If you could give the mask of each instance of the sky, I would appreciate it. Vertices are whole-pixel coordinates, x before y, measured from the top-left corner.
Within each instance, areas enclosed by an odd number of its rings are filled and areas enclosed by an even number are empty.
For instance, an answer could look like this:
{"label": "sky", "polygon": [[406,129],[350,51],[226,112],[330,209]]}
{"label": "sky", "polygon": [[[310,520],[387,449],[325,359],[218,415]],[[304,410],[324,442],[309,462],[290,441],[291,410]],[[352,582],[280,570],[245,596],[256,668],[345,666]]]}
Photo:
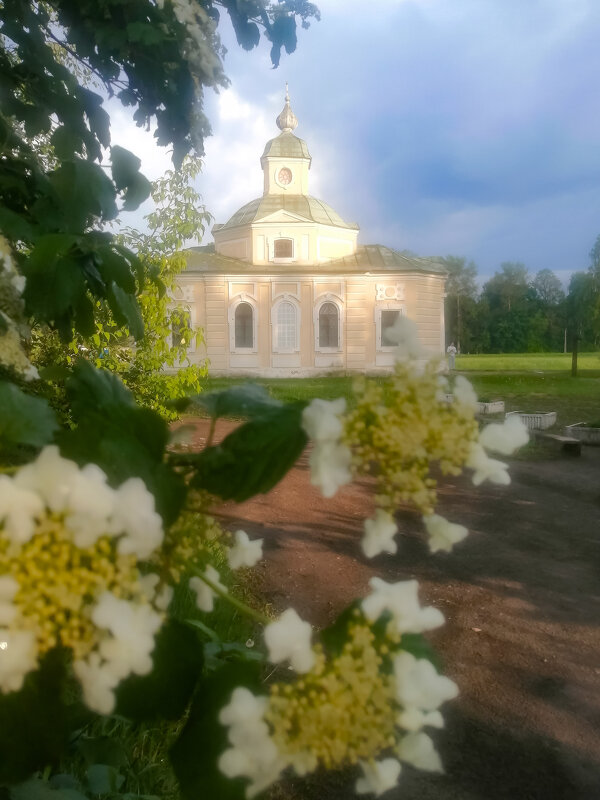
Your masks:
{"label": "sky", "polygon": [[[205,107],[215,135],[206,140],[205,166],[196,186],[216,222],[224,223],[239,207],[262,194],[262,174],[259,161],[266,141],[279,133],[274,120],[283,107],[286,80],[289,84],[291,105],[300,123],[294,133],[307,142],[312,158],[309,192],[332,206],[345,220],[360,223],[359,244],[381,244],[427,256],[463,256],[476,263],[481,284],[506,261],[522,261],[531,274],[548,267],[566,284],[571,272],[588,268],[589,254],[600,229],[600,0],[320,0],[322,20],[299,32],[297,52],[282,57],[280,68],[271,68],[268,42],[248,53],[237,45],[226,17],[219,29],[228,52],[223,63],[232,85],[226,91],[206,93]],[[170,167],[169,155],[128,119],[128,111],[112,104],[113,141],[136,152],[143,160],[142,171],[153,179]]]}

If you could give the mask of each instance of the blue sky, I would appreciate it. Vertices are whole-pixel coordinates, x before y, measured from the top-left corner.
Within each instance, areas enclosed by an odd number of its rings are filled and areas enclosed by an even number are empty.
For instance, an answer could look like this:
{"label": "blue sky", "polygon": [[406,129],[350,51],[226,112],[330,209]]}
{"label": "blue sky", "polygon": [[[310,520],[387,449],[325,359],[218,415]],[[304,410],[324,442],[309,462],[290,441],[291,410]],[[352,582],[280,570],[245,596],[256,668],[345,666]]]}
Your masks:
{"label": "blue sky", "polygon": [[[378,243],[427,255],[459,255],[475,260],[482,283],[505,261],[523,261],[532,274],[547,266],[565,282],[572,271],[587,268],[589,252],[600,229],[600,0],[341,0],[321,0],[322,21],[299,33],[298,50],[273,71],[266,44],[248,54],[236,45],[226,20],[220,31],[228,51],[224,67],[232,83],[230,90],[206,96],[206,108],[215,133],[206,143],[205,169],[197,185],[216,221],[224,223],[239,206],[263,193],[259,159],[265,142],[278,133],[274,120],[283,106],[285,80],[289,82],[292,106],[300,122],[295,134],[306,140],[313,157],[310,192],[333,206],[346,220],[360,223],[360,243]],[[126,120],[125,110],[114,114],[113,140],[141,154],[147,175],[154,178],[169,165],[168,156]]]}

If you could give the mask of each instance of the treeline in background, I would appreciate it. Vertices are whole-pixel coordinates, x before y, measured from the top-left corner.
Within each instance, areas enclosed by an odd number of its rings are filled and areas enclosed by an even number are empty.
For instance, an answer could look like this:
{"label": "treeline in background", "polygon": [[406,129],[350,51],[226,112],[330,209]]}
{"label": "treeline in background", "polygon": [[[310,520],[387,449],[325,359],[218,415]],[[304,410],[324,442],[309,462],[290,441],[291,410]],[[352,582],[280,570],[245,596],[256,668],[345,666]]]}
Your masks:
{"label": "treeline in background", "polygon": [[491,278],[479,289],[477,282],[477,266],[465,258],[450,255],[444,259],[448,273],[445,312],[447,345],[453,342],[461,353],[507,353],[571,351],[575,344],[581,352],[600,349],[600,235],[590,253],[590,264],[587,270],[572,273],[566,294],[558,277],[550,269],[543,269],[532,275],[521,262],[504,262]]}

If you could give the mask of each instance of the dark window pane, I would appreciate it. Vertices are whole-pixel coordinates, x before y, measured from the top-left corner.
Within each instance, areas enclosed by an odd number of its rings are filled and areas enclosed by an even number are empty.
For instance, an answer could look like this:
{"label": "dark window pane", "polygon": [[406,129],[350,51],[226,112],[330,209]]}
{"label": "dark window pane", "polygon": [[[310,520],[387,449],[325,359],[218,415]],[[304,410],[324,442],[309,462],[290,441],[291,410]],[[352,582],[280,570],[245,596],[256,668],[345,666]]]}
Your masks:
{"label": "dark window pane", "polygon": [[274,245],[274,258],[292,258],[293,254],[293,244],[292,239],[284,238],[275,240]]}
{"label": "dark window pane", "polygon": [[335,348],[339,347],[339,337],[338,314],[338,310],[336,305],[332,303],[324,303],[321,307],[319,313],[319,343],[320,347],[328,347]]}
{"label": "dark window pane", "polygon": [[395,346],[398,342],[389,338],[389,331],[394,325],[396,321],[401,315],[401,311],[398,309],[383,309],[381,312],[381,346]]}
{"label": "dark window pane", "polygon": [[253,347],[253,310],[250,304],[243,302],[238,305],[235,312],[235,348],[249,348]]}

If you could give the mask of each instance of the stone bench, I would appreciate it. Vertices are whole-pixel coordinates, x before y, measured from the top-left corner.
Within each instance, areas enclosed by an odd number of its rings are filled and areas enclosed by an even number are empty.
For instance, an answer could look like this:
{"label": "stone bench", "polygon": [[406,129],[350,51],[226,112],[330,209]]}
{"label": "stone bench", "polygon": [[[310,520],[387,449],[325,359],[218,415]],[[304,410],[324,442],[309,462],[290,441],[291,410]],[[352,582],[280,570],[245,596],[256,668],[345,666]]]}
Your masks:
{"label": "stone bench", "polygon": [[538,430],[534,430],[530,432],[535,436],[536,439],[550,442],[560,446],[560,449],[567,454],[575,456],[581,456],[581,441],[572,437],[550,433]]}

